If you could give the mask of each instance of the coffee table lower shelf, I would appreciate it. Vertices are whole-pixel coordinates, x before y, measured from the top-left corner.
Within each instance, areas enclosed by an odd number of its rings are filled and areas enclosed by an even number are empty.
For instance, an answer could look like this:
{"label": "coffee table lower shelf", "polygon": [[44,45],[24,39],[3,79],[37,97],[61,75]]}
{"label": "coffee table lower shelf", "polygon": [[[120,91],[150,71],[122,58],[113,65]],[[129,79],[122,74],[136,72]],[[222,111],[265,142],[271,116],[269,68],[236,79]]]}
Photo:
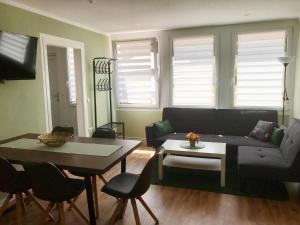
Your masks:
{"label": "coffee table lower shelf", "polygon": [[178,168],[195,169],[213,171],[220,171],[220,181],[221,187],[225,187],[225,158],[223,159],[204,158],[196,157],[189,157],[185,156],[173,155],[170,154],[163,158],[163,152],[160,152],[158,156],[159,163],[158,167],[159,179],[163,181],[163,167],[174,167]]}

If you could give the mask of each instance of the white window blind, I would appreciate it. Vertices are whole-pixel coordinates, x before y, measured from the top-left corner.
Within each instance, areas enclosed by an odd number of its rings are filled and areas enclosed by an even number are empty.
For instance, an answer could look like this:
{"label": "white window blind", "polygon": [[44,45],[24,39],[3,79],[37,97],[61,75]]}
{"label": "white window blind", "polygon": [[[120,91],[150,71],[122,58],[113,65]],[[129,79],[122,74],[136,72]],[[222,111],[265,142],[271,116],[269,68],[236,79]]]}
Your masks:
{"label": "white window blind", "polygon": [[206,106],[210,107],[215,105],[215,65],[214,42],[214,36],[207,36],[205,37],[201,37],[178,39],[173,39],[173,89],[172,104],[180,106]]}
{"label": "white window blind", "polygon": [[264,107],[279,108],[282,104],[283,82],[283,65],[278,61],[278,57],[281,57],[285,55],[286,41],[286,31],[272,31],[274,32],[269,32],[245,34],[239,34],[238,37],[237,44],[236,67],[235,106],[240,107]]}
{"label": "white window blind", "polygon": [[69,103],[72,105],[76,104],[76,89],[75,76],[75,72],[74,55],[74,49],[72,48],[67,48],[67,62],[68,80],[69,100]]}
{"label": "white window blind", "polygon": [[155,39],[150,39],[148,40],[128,41],[116,42],[115,49],[116,47],[116,55],[117,59],[116,64],[117,72],[116,81],[118,106],[131,107],[158,107],[158,79],[157,56],[157,43]]}

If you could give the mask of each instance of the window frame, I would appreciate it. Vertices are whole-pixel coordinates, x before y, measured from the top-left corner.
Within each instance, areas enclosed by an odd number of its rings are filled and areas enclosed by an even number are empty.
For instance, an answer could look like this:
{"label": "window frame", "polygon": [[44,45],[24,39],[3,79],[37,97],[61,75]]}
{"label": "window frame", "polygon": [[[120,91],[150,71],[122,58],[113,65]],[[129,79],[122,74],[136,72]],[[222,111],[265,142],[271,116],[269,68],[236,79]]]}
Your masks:
{"label": "window frame", "polygon": [[[284,56],[286,56],[290,54],[290,43],[292,42],[291,37],[291,32],[290,28],[284,27],[275,27],[277,28],[256,29],[237,31],[233,32],[232,48],[233,52],[232,54],[233,60],[233,64],[232,91],[232,107],[235,109],[261,109],[272,110],[276,110],[278,111],[282,109],[282,104],[280,107],[272,106],[237,106],[236,103],[236,95],[237,87],[236,83],[237,77],[237,61],[238,41],[238,35],[249,34],[261,33],[274,32],[284,31],[286,36],[285,45],[285,49]],[[288,81],[289,77],[289,71],[287,71],[287,80],[286,84],[287,90],[290,86]]]}
{"label": "window frame", "polygon": [[[173,36],[169,39],[170,47],[170,70],[169,89],[170,87],[169,94],[169,104],[171,107],[184,108],[218,108],[219,102],[219,72],[220,62],[219,41],[219,37],[217,34],[213,33],[200,33],[202,34],[184,35]],[[215,61],[213,78],[214,88],[215,86],[214,95],[214,104],[210,106],[206,105],[177,105],[173,103],[173,87],[174,83],[173,74],[173,68],[174,46],[174,40],[177,39],[202,38],[200,37],[212,37],[213,39],[213,44]]]}
{"label": "window frame", "polygon": [[71,100],[70,83],[69,69],[68,52],[68,48],[66,48],[66,60],[67,78],[67,82],[66,87],[67,85],[67,90],[68,100],[69,106],[74,107],[78,106],[77,105],[77,92],[76,81],[76,77],[75,60],[75,49],[73,48],[71,48],[73,52],[74,64],[74,75],[75,91],[75,96],[76,94],[75,102],[72,102]]}
{"label": "window frame", "polygon": [[117,71],[117,63],[118,62],[114,63],[114,75],[116,75],[112,78],[115,91],[114,91],[116,98],[116,108],[119,109],[124,109],[128,108],[133,109],[158,109],[160,106],[160,73],[161,75],[160,69],[160,65],[159,42],[157,37],[151,37],[149,38],[128,39],[117,40],[113,40],[112,42],[113,52],[113,56],[116,60],[117,58],[117,49],[116,47],[117,43],[127,42],[142,41],[151,41],[155,43],[156,47],[155,46],[156,53],[154,59],[156,66],[155,71],[156,69],[157,74],[155,78],[155,94],[156,104],[152,105],[146,104],[120,104],[118,92],[117,81],[117,76],[118,78]]}

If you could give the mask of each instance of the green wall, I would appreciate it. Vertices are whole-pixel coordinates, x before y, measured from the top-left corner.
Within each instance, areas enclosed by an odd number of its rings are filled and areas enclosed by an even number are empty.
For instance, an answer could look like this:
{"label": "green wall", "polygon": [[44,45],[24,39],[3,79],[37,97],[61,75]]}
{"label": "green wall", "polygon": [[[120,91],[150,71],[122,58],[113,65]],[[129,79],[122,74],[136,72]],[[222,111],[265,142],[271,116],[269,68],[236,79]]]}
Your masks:
{"label": "green wall", "polygon": [[116,114],[118,121],[125,122],[125,133],[127,137],[145,137],[145,126],[151,123],[158,121],[160,121],[162,117],[162,111],[160,110],[118,110],[117,109]]}
{"label": "green wall", "polygon": [[[61,22],[14,7],[0,3],[0,30],[39,37],[40,32],[56,36],[71,39],[85,43],[87,69],[88,95],[91,99],[89,106],[90,126],[93,126],[92,73],[92,57],[109,55],[108,44],[108,38],[104,35],[96,33],[71,25]],[[41,65],[40,50],[39,46],[37,58],[37,72],[35,80],[25,81],[7,81],[4,85],[0,85],[0,140],[13,136],[29,132],[45,132],[45,123]],[[99,104],[101,104],[99,114],[100,120],[99,124],[107,121],[107,115],[106,111],[107,107],[105,96],[99,96]]]}

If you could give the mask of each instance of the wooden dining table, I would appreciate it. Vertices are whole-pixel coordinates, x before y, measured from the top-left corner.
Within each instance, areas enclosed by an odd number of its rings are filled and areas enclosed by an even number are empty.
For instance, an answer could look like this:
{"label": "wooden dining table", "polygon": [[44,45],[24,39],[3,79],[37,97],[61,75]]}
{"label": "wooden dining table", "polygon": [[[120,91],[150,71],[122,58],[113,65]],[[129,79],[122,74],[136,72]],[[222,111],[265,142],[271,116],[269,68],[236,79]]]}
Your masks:
{"label": "wooden dining table", "polygon": [[93,175],[102,174],[106,172],[121,161],[121,172],[126,172],[126,157],[138,147],[141,143],[141,141],[121,139],[107,139],[101,138],[79,137],[73,137],[71,142],[82,143],[89,143],[103,145],[119,145],[122,147],[110,155],[106,156],[87,155],[81,154],[62,153],[47,151],[39,151],[21,148],[16,149],[16,148],[1,147],[2,144],[4,144],[21,139],[37,139],[39,134],[28,133],[23,135],[0,141],[0,155],[13,163],[32,162],[50,162],[52,163],[61,169],[83,172],[87,175],[84,178],[86,189],[86,193],[90,223],[92,225],[96,225],[96,221],[94,208],[93,193],[92,189],[91,178]]}

